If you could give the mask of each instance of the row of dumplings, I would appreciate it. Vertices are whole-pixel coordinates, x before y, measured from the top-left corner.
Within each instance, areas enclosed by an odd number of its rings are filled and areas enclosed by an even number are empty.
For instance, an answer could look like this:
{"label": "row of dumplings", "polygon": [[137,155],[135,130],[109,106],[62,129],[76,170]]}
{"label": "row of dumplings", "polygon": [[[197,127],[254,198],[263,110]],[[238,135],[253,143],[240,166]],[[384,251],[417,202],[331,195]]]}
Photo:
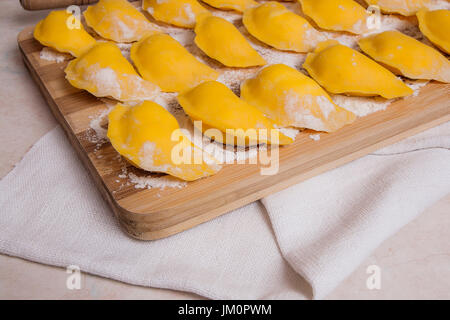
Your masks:
{"label": "row of dumplings", "polygon": [[[85,12],[86,21],[102,36],[117,39],[117,35],[126,33],[133,36],[145,29],[148,34],[132,45],[131,58],[142,78],[156,86],[141,81],[134,68],[123,59],[119,58],[117,49],[94,40],[83,28],[69,29],[66,25],[69,14],[63,11],[55,11],[37,25],[34,35],[42,43],[78,56],[85,51],[89,53],[72,61],[67,71],[67,77],[73,85],[87,90],[96,95],[103,96],[109,87],[95,81],[102,81],[116,69],[124,71],[117,75],[119,86],[109,86],[110,96],[122,101],[147,99],[155,94],[157,85],[163,92],[180,92],[208,80],[216,80],[219,76],[218,72],[195,58],[183,46],[170,36],[157,31],[156,27],[142,27],[146,24],[152,25],[143,14],[125,0],[101,0],[98,4],[90,7]],[[317,54],[310,57],[304,67],[316,81],[331,93],[349,93],[367,95],[380,95],[386,98],[393,98],[407,95],[409,91],[388,73],[357,52],[346,48],[321,50],[331,45],[322,34],[310,26],[305,19],[286,9],[281,3],[268,2],[245,10],[243,21],[250,33],[277,49],[304,52],[316,49]],[[414,79],[431,79],[448,82],[448,60],[436,50],[398,32],[390,31],[361,39],[359,45],[364,52],[395,73]],[[209,56],[230,67],[242,67],[259,66],[267,64],[233,24],[224,19],[208,14],[201,14],[195,27],[196,36],[193,42]],[[419,11],[420,28],[444,50],[448,45],[448,32],[443,32],[450,21],[448,10]],[[354,17],[352,6],[344,6],[349,0],[313,0],[314,4],[302,0],[304,11],[309,3],[312,17],[320,8],[313,7],[319,2],[341,4],[338,10]],[[340,67],[350,79],[360,77],[354,81],[336,81],[333,75]],[[391,90],[380,88],[378,79],[387,80],[386,84],[396,83]],[[360,83],[368,74],[366,68],[378,76]],[[155,5],[170,4],[173,0],[158,0]],[[313,56],[317,57],[316,61],[314,71],[310,62]],[[337,61],[326,61],[320,56],[326,56]],[[104,59],[112,50],[116,52],[110,58]],[[131,91],[119,89],[123,87],[132,87]],[[318,72],[319,67],[327,72]],[[175,3],[182,3],[186,0],[180,0]],[[135,28],[129,25],[134,21]],[[84,77],[77,77],[81,72]],[[437,29],[436,21],[440,22]],[[348,54],[341,55],[341,51]]]}
{"label": "row of dumplings", "polygon": [[[135,67],[124,57],[116,44],[106,41],[97,41],[81,27],[72,29],[66,24],[70,15],[64,11],[53,11],[35,27],[34,37],[43,44],[75,56],[65,70],[67,79],[73,86],[86,90],[99,97],[108,96],[124,102],[146,100],[137,106],[118,104],[109,115],[108,135],[114,148],[136,166],[148,171],[164,172],[189,181],[213,174],[221,169],[215,160],[203,152],[203,161],[191,161],[192,165],[176,164],[171,160],[171,152],[176,143],[171,140],[171,133],[179,127],[175,118],[162,107],[151,101],[161,92],[179,92],[178,101],[192,120],[202,120],[204,134],[220,141],[213,130],[237,129],[295,127],[331,132],[355,120],[355,114],[336,105],[327,93],[367,96],[381,96],[389,99],[410,95],[413,91],[393,73],[415,79],[432,79],[450,83],[450,65],[448,59],[436,50],[397,31],[387,31],[360,39],[359,46],[363,52],[374,59],[335,41],[328,40],[305,19],[276,2],[258,3],[252,0],[213,0],[203,1],[214,7],[244,11],[243,24],[252,36],[276,49],[309,53],[303,66],[312,78],[293,68],[280,64],[268,66],[260,70],[256,76],[242,83],[240,98],[218,80],[219,72],[198,60],[176,40],[160,31],[159,26],[151,22],[138,10],[125,0],[102,0],[97,4],[84,11],[85,22],[103,38],[120,42],[133,42],[130,57]],[[179,26],[195,28],[195,43],[205,54],[229,67],[265,66],[265,61],[233,24],[222,18],[213,15],[195,0],[144,0],[143,6],[156,20]],[[322,29],[363,33],[367,12],[353,0],[299,0],[305,13]],[[445,52],[449,43],[448,34],[441,30],[450,27],[449,10],[424,11],[417,12],[422,32]],[[237,130],[235,142],[243,141],[247,144],[272,143],[270,137],[242,140]],[[183,148],[191,150],[190,154],[194,157],[198,148],[185,136]],[[279,132],[279,145],[290,144],[293,140]]]}

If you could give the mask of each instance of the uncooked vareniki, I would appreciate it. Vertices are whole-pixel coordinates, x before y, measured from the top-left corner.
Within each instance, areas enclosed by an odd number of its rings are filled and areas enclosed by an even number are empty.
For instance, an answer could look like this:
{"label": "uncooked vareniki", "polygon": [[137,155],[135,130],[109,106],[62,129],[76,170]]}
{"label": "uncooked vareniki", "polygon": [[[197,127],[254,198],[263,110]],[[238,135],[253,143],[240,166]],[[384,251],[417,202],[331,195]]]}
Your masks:
{"label": "uncooked vareniki", "polygon": [[[107,134],[113,147],[123,156],[134,165],[147,171],[156,172],[163,172],[184,180],[191,181],[217,173],[222,168],[208,154],[192,144],[188,137],[181,132],[177,120],[166,110],[161,106],[151,101],[145,101],[138,105],[134,106],[119,104],[109,113],[109,122]],[[179,140],[172,139],[174,134],[178,135]]]}
{"label": "uncooked vareniki", "polygon": [[264,65],[266,62],[250,44],[234,25],[223,18],[208,15],[200,17],[195,28],[196,36],[194,40],[197,46],[210,57],[229,67],[247,67]]}
{"label": "uncooked vareniki", "polygon": [[368,30],[366,21],[368,17],[368,14],[364,8],[354,0],[299,0],[302,6],[302,11],[308,16],[321,28],[326,30],[341,31],[345,31],[357,34],[361,34],[367,32]]}
{"label": "uncooked vareniki", "polygon": [[353,122],[356,117],[353,113],[342,108],[333,103],[330,97],[315,81],[295,69],[283,64],[275,64],[262,69],[254,78],[249,79],[242,83],[241,88],[241,98],[257,108],[276,123],[284,127],[290,126],[313,129],[313,130],[330,132],[338,129],[345,125]]}
{"label": "uncooked vareniki", "polygon": [[[259,110],[238,97],[227,87],[222,83],[215,81],[207,81],[194,88],[179,94],[178,99],[180,104],[193,121],[202,121],[202,128],[206,136],[210,136],[206,131],[212,129],[216,129],[233,137],[233,143],[241,146],[252,145],[258,143],[271,143],[283,145],[293,143],[292,139],[286,136],[277,130],[274,122],[269,119]],[[261,129],[266,129],[266,136],[259,135]],[[246,130],[250,130],[255,135],[245,135]],[[275,132],[278,141],[272,139],[272,132]],[[216,141],[224,142],[221,134],[219,139],[215,136]],[[230,142],[227,137],[225,142]],[[228,130],[235,130],[233,133]]]}
{"label": "uncooked vareniki", "polygon": [[243,23],[250,34],[259,40],[277,49],[299,52],[309,52],[316,46],[318,42],[325,40],[325,37],[311,26],[307,20],[289,10],[281,4],[277,2],[271,1],[249,9],[244,12],[243,19]]}
{"label": "uncooked vareniki", "polygon": [[421,79],[434,80],[450,83],[450,63],[447,58],[434,48],[426,45],[421,42],[398,31],[386,31],[381,33],[369,36],[359,40],[358,42],[361,49],[372,58],[384,65],[396,74],[402,75],[412,79]]}
{"label": "uncooked vareniki", "polygon": [[210,11],[205,8],[196,0],[143,0],[143,9],[148,11],[155,20],[181,27],[190,28],[194,28],[198,15],[210,13],[208,12]]}
{"label": "uncooked vareniki", "polygon": [[202,1],[215,8],[219,9],[230,10],[234,10],[239,12],[243,12],[247,9],[251,7],[259,5],[257,4],[259,3],[253,0],[202,0]]}
{"label": "uncooked vareniki", "polygon": [[417,17],[419,22],[419,27],[422,33],[435,45],[443,51],[450,55],[450,10],[436,10],[432,11],[422,10],[417,13]]}
{"label": "uncooked vareniki", "polygon": [[137,41],[145,35],[153,34],[158,32],[156,26],[149,22],[145,16],[135,7],[126,0],[100,0],[97,4],[88,7],[84,14],[87,24],[97,32],[101,36],[104,38],[113,40],[117,42],[130,42]]}
{"label": "uncooked vareniki", "polygon": [[329,40],[319,44],[315,51],[307,56],[306,60],[303,66],[316,81],[329,92],[336,94],[346,94],[360,96],[374,96],[379,95],[388,99],[407,96],[413,93],[413,90],[405,84],[391,72],[366,56],[359,52],[341,44],[333,40]]}
{"label": "uncooked vareniki", "polygon": [[398,13],[402,15],[407,16],[415,15],[420,9],[425,8],[431,4],[433,0],[365,0],[368,5],[376,5],[380,7],[383,12],[392,13]]}
{"label": "uncooked vareniki", "polygon": [[179,43],[167,34],[156,34],[147,37],[133,44],[131,50],[131,58],[143,78],[156,84],[165,92],[178,92],[195,86],[204,81],[218,79],[219,73],[213,69],[199,61],[191,54]]}
{"label": "uncooked vareniki", "polygon": [[[76,57],[80,55],[97,43],[94,38],[86,32],[81,22],[72,15],[63,10],[50,12],[48,16],[37,24],[34,30],[34,38],[42,44],[53,48],[60,52],[69,53]],[[74,28],[70,28],[72,22]]]}
{"label": "uncooked vareniki", "polygon": [[67,80],[75,87],[86,90],[97,97],[112,97],[121,101],[131,101],[151,99],[160,91],[156,85],[141,78],[127,59],[123,57],[119,48],[113,42],[98,42],[97,44],[74,60],[70,61],[65,70]]}

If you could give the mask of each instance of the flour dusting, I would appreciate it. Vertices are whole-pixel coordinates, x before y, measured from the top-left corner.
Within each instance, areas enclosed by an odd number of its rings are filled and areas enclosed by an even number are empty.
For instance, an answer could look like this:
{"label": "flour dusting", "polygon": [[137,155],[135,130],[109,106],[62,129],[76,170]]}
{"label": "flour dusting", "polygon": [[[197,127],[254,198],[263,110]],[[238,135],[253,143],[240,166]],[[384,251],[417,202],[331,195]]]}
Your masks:
{"label": "flour dusting", "polygon": [[353,97],[342,95],[330,95],[335,104],[347,110],[352,112],[359,117],[363,117],[375,112],[379,111],[384,110],[394,101],[393,99],[389,100],[379,97]]}
{"label": "flour dusting", "polygon": [[300,130],[295,128],[291,128],[287,127],[288,128],[279,128],[279,131],[286,136],[294,140],[295,141],[297,135],[300,131]]}
{"label": "flour dusting", "polygon": [[169,176],[156,177],[148,176],[138,176],[133,173],[129,173],[128,176],[131,182],[136,189],[148,189],[157,188],[161,189],[170,188],[182,188],[186,186],[188,182]]}
{"label": "flour dusting", "polygon": [[258,155],[258,151],[267,150],[267,145],[253,146],[247,148],[237,147],[228,145],[224,145],[213,141],[211,142],[207,137],[203,141],[203,150],[216,160],[218,164],[225,164],[242,163],[248,161],[250,163],[254,163]]}
{"label": "flour dusting", "polygon": [[99,115],[94,117],[90,116],[91,120],[89,126],[95,133],[95,135],[90,137],[89,141],[93,143],[98,143],[103,142],[107,140],[107,129],[103,128],[102,124],[106,122],[106,118],[112,109],[112,106],[109,106],[109,107],[103,110]]}
{"label": "flour dusting", "polygon": [[67,55],[60,53],[48,47],[43,47],[41,51],[40,52],[40,58],[44,60],[53,62],[60,63],[66,60],[67,56]]}
{"label": "flour dusting", "polygon": [[428,84],[430,82],[427,80],[405,80],[405,84],[409,86],[415,92],[411,95],[414,97],[419,95],[421,88],[422,88]]}

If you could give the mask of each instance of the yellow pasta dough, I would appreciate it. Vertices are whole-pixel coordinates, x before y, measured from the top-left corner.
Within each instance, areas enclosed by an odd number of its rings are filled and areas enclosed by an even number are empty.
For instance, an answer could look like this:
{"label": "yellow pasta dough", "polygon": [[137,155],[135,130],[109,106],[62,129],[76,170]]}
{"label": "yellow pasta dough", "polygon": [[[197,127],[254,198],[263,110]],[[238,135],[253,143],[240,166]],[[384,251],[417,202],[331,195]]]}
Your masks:
{"label": "yellow pasta dough", "polygon": [[97,32],[101,36],[104,38],[113,40],[117,42],[131,42],[136,41],[148,34],[153,34],[158,32],[156,26],[149,22],[145,16],[135,7],[126,0],[100,0],[97,4],[88,7],[84,14],[87,24]]}
{"label": "yellow pasta dough", "polygon": [[246,10],[243,16],[243,23],[250,34],[259,40],[277,49],[299,52],[307,52],[312,50],[318,42],[325,40],[325,37],[311,26],[307,20],[289,10],[281,4],[277,2],[271,1]]}
{"label": "yellow pasta dough", "polygon": [[[91,47],[96,43],[95,39],[87,33],[79,20],[76,20],[75,16],[62,10],[62,11],[51,11],[48,16],[37,24],[34,30],[34,38],[44,45],[56,49],[57,51],[69,53],[76,57],[80,55]],[[68,27],[73,25],[75,27]]]}
{"label": "yellow pasta dough", "polygon": [[215,174],[221,168],[214,159],[197,147],[181,132],[177,121],[169,112],[159,105],[151,101],[145,101],[138,105],[134,106],[119,104],[109,113],[109,122],[107,135],[112,145],[117,151],[134,165],[147,171],[158,172],[163,172],[184,180],[191,181]]}
{"label": "yellow pasta dough", "polygon": [[376,5],[380,7],[383,12],[392,13],[397,13],[402,15],[407,16],[415,15],[420,9],[425,8],[431,4],[433,0],[365,0],[367,4],[372,5]]}
{"label": "yellow pasta dough", "polygon": [[159,92],[159,88],[154,84],[145,80],[140,77],[126,58],[122,56],[120,49],[113,42],[98,42],[97,44],[74,60],[70,61],[65,70],[67,80],[75,87],[86,90],[94,95],[98,97],[107,97],[109,96],[121,101],[131,101],[151,99]]}
{"label": "yellow pasta dough", "polygon": [[259,5],[257,4],[259,3],[253,0],[201,0],[204,2],[213,7],[218,9],[233,10],[240,12],[242,12],[251,7]]}
{"label": "yellow pasta dough", "polygon": [[422,10],[417,13],[417,17],[419,22],[419,26],[422,33],[435,45],[443,51],[450,55],[450,10],[436,10],[432,11]]}
{"label": "yellow pasta dough", "polygon": [[282,64],[275,64],[267,67],[261,70],[255,78],[249,79],[242,83],[241,88],[241,98],[257,108],[276,123],[284,127],[290,126],[313,129],[313,130],[330,132],[338,129],[345,125],[353,122],[356,117],[353,113],[342,108],[333,103],[330,97],[315,81],[293,68]]}
{"label": "yellow pasta dough", "polygon": [[143,9],[148,11],[156,20],[181,27],[190,28],[194,28],[198,15],[210,13],[208,12],[210,11],[205,8],[196,0],[143,0]]}
{"label": "yellow pasta dough", "polygon": [[391,72],[359,52],[341,44],[333,40],[329,40],[319,44],[314,53],[309,53],[303,66],[313,78],[323,87],[328,91],[335,94],[342,94],[342,93],[359,96],[374,96],[379,95],[388,99],[406,96],[412,94],[413,90],[406,85]]}
{"label": "yellow pasta dough", "polygon": [[386,31],[359,40],[359,46],[363,51],[377,61],[391,69],[394,73],[402,75],[412,79],[425,79],[434,80],[450,83],[450,62],[440,52],[433,48],[422,43],[421,42],[398,31]]}
{"label": "yellow pasta dough", "polygon": [[196,36],[194,40],[197,46],[210,57],[229,67],[247,67],[264,65],[266,62],[250,44],[234,25],[223,18],[207,15],[199,19],[195,28]]}
{"label": "yellow pasta dough", "polygon": [[[293,140],[275,129],[275,124],[256,108],[238,97],[228,88],[223,84],[216,81],[207,81],[192,89],[182,93],[177,97],[180,104],[193,121],[202,121],[203,130],[207,136],[211,136],[205,131],[209,129],[216,129],[233,137],[234,143],[238,145],[251,145],[257,143],[277,143],[277,141],[272,140],[271,130],[273,128],[279,138],[278,144],[291,144]],[[258,129],[266,129],[266,137],[260,136]],[[247,129],[256,134],[246,135]],[[219,142],[225,142],[219,138],[215,137]],[[226,130],[235,130],[234,133]]]}
{"label": "yellow pasta dough", "polygon": [[131,49],[131,58],[143,78],[157,84],[164,92],[178,92],[195,86],[204,81],[217,79],[219,75],[217,71],[202,63],[192,55],[179,43],[167,34],[156,34],[147,37],[134,44]]}
{"label": "yellow pasta dough", "polygon": [[364,8],[354,0],[299,0],[302,6],[303,12],[313,20],[319,27],[327,30],[340,31],[345,31],[357,34],[362,34],[368,30],[366,21],[368,16],[368,14]]}

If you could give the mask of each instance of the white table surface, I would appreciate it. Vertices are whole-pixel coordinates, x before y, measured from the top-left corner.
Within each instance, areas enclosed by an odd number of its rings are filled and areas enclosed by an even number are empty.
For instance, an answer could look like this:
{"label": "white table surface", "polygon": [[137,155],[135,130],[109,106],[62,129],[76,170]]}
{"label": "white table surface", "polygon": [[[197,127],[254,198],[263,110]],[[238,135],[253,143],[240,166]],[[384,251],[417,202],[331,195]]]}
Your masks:
{"label": "white table surface", "polygon": [[[331,299],[450,299],[450,195],[448,195],[391,238],[386,241],[345,281],[327,298]],[[1,0],[0,5],[0,29],[2,33],[0,44],[0,140],[1,149],[0,164],[0,177],[6,175],[37,140],[57,124],[45,101],[24,66],[17,48],[16,37],[20,30],[35,23],[46,15],[47,11],[27,12],[21,8],[18,0]],[[9,256],[0,255],[0,299],[188,299],[202,299],[193,294],[160,289],[135,286],[83,273],[81,290],[67,290],[66,285],[67,274],[64,269],[40,264]],[[366,288],[367,267],[374,264],[381,268],[381,290],[370,290]]]}

